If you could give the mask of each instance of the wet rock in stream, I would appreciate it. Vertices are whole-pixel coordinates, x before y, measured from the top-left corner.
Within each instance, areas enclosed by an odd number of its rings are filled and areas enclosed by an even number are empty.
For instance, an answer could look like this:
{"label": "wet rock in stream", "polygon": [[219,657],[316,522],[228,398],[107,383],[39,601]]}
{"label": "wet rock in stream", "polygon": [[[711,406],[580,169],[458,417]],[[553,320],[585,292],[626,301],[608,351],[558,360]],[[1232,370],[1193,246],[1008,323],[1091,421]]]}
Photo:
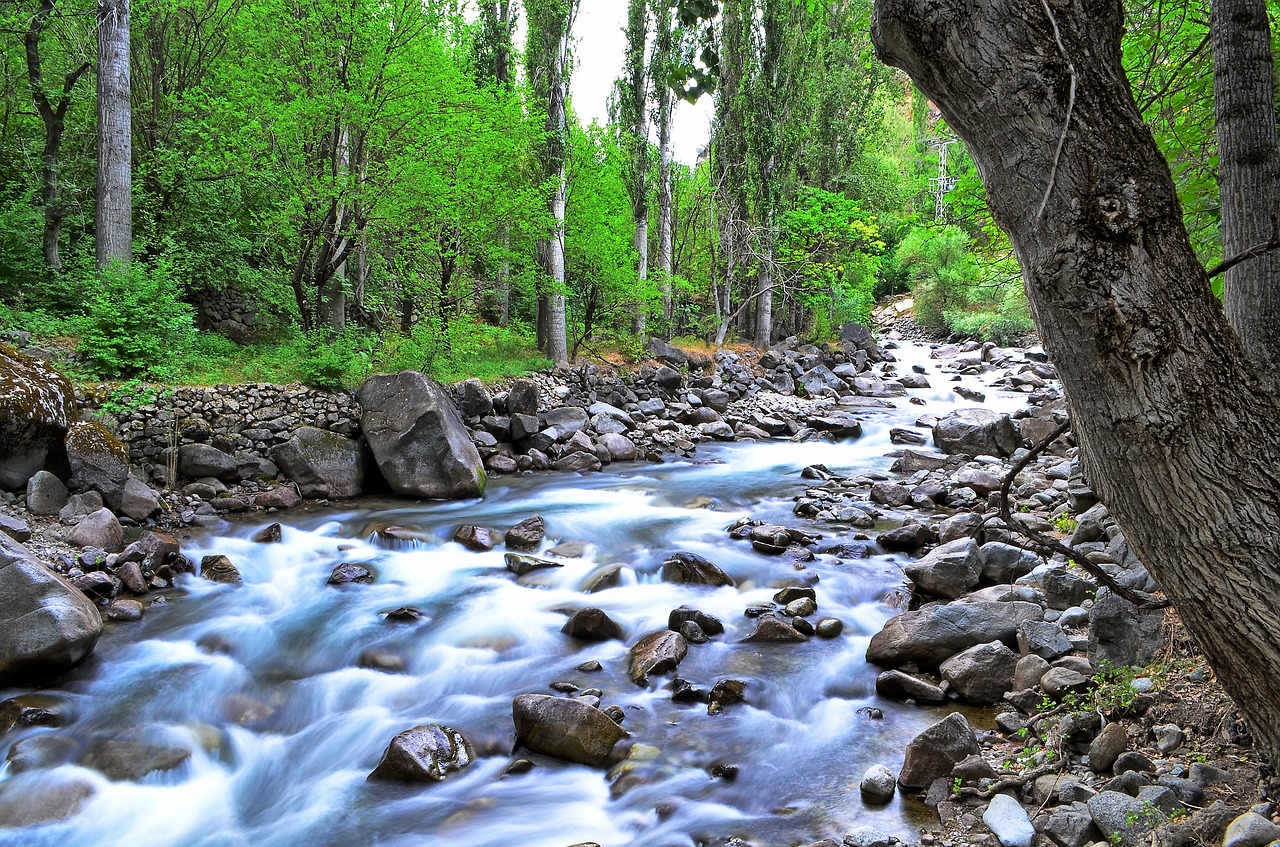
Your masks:
{"label": "wet rock in stream", "polygon": [[399,734],[392,739],[376,768],[370,773],[368,779],[407,782],[441,782],[450,774],[468,767],[474,760],[474,753],[468,740],[458,731],[446,726],[431,724],[418,726]]}

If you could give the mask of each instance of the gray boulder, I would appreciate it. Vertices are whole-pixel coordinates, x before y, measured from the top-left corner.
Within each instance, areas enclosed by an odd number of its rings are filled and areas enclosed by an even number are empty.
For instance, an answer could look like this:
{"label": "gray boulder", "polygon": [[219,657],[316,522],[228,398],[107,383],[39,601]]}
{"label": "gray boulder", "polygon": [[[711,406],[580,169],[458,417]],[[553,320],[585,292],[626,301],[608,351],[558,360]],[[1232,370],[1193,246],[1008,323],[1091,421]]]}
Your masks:
{"label": "gray boulder", "polygon": [[955,712],[925,730],[913,739],[906,748],[903,765],[897,780],[906,789],[925,789],[937,779],[948,777],[956,764],[973,754],[980,754],[981,750],[975,734],[962,714]]}
{"label": "gray boulder", "polygon": [[507,414],[512,415],[519,414],[537,416],[539,403],[539,392],[536,384],[529,380],[514,380],[507,394]]}
{"label": "gray boulder", "polygon": [[70,532],[67,538],[68,543],[81,548],[95,548],[108,552],[120,552],[123,548],[123,529],[117,517],[108,509],[103,507],[83,517]]}
{"label": "gray boulder", "polygon": [[939,450],[949,454],[962,454],[971,456],[986,455],[1003,457],[1011,455],[1022,444],[1016,426],[1008,414],[997,413],[986,409],[972,408],[957,410],[940,419],[933,429],[934,441]]}
{"label": "gray boulder", "polygon": [[1018,634],[1018,644],[1020,652],[1024,654],[1034,654],[1051,661],[1069,653],[1072,648],[1071,642],[1058,624],[1044,621],[1025,621],[1020,624]]}
{"label": "gray boulder", "polygon": [[362,492],[365,473],[365,452],[357,442],[339,434],[312,427],[301,427],[285,442],[271,449],[271,457],[289,479],[296,483],[302,497],[318,499],[344,499],[357,496]]}
{"label": "gray boulder", "polygon": [[33,515],[44,516],[57,515],[68,500],[69,494],[67,488],[57,476],[45,470],[39,470],[27,482],[26,496],[27,508]]}
{"label": "gray boulder", "polygon": [[886,803],[891,800],[896,790],[896,777],[889,768],[878,763],[869,768],[864,774],[860,783],[860,790],[863,797],[872,802],[879,803]]}
{"label": "gray boulder", "polygon": [[734,586],[735,582],[730,576],[712,562],[696,554],[687,552],[678,552],[667,558],[662,565],[662,577],[665,582],[683,584],[718,586]]}
{"label": "gray boulder", "polygon": [[378,765],[369,775],[369,780],[386,780],[406,782],[441,782],[451,773],[464,769],[474,761],[474,754],[468,740],[458,731],[445,725],[419,725],[397,735],[391,741]]}
{"label": "gray boulder", "polygon": [[1251,811],[1236,818],[1229,824],[1223,839],[1223,847],[1262,847],[1274,841],[1280,840],[1280,827],[1264,816]]}
{"label": "gray boulder", "polygon": [[481,417],[492,414],[494,409],[493,399],[487,388],[479,379],[469,378],[455,386],[455,391],[458,397],[458,404],[460,412],[467,417]]}
{"label": "gray boulder", "polygon": [[626,635],[620,625],[599,608],[589,607],[575,611],[562,628],[561,632],[579,640],[592,641],[623,640]]}
{"label": "gray boulder", "polygon": [[941,687],[920,677],[897,670],[888,670],[879,674],[876,679],[876,692],[880,696],[899,701],[909,699],[925,703],[945,703],[946,695]]}
{"label": "gray boulder", "polygon": [[680,633],[669,630],[659,630],[643,637],[632,647],[629,654],[628,675],[632,682],[642,686],[647,684],[649,675],[665,673],[675,669],[688,653],[688,643]]}
{"label": "gray boulder", "polygon": [[480,456],[448,391],[427,376],[413,371],[404,371],[398,374],[372,376],[359,387],[357,399],[361,407],[361,429],[380,471],[394,492],[406,496],[439,499],[475,497],[483,494],[487,479]]}
{"label": "gray boulder", "polygon": [[1136,607],[1104,587],[1099,589],[1090,612],[1089,643],[1089,657],[1096,667],[1106,660],[1116,667],[1145,666],[1154,658],[1164,644],[1163,613],[1158,609],[1144,609]]}
{"label": "gray boulder", "polygon": [[996,794],[991,800],[982,817],[983,821],[1004,847],[1031,847],[1036,832],[1022,804],[1007,794]]}
{"label": "gray boulder", "polygon": [[120,492],[129,476],[130,456],[128,447],[99,421],[81,421],[71,425],[68,429],[64,442],[70,469],[83,486],[99,491],[108,505],[118,508]]}
{"label": "gray boulder", "polygon": [[533,751],[593,767],[605,767],[610,764],[614,746],[629,734],[600,710],[581,700],[536,694],[523,694],[513,699],[513,719],[518,742]]}
{"label": "gray boulder", "polygon": [[919,587],[931,594],[951,599],[959,597],[977,585],[982,571],[982,561],[977,543],[972,538],[963,538],[937,547],[919,560],[908,565],[905,569],[906,576]]}
{"label": "gray boulder", "polygon": [[236,480],[239,476],[239,464],[231,455],[208,444],[194,443],[182,445],[179,449],[178,469],[180,474],[186,477],[195,478],[213,477],[225,481]]}
{"label": "gray boulder", "polygon": [[1001,701],[1004,694],[1012,689],[1018,658],[1011,650],[999,641],[993,641],[968,648],[943,662],[939,669],[941,675],[965,702],[977,704],[993,704]]}
{"label": "gray boulder", "polygon": [[980,548],[982,567],[982,581],[999,584],[1009,583],[1031,572],[1041,561],[1037,555],[1021,548],[1000,542],[988,542]]}
{"label": "gray boulder", "polygon": [[633,461],[639,457],[639,450],[633,441],[621,433],[606,433],[599,436],[598,443],[607,450],[612,461]]}
{"label": "gray boulder", "polygon": [[1150,803],[1117,791],[1102,791],[1087,801],[1087,806],[1095,824],[1106,840],[1114,844],[1136,845],[1157,826],[1167,819],[1166,815]]}
{"label": "gray boulder", "polygon": [[118,507],[121,513],[136,521],[143,521],[160,510],[160,503],[158,495],[148,486],[130,475],[125,481],[120,491],[118,499]]}
{"label": "gray boulder", "polygon": [[0,679],[6,683],[19,680],[28,674],[60,670],[79,662],[92,651],[103,628],[103,622],[97,608],[67,581],[36,560],[26,548],[0,534]]}
{"label": "gray boulder", "polygon": [[547,426],[554,427],[562,437],[567,437],[583,429],[587,424],[588,416],[585,410],[579,407],[571,406],[563,406],[548,410],[543,416]]}
{"label": "gray boulder", "polygon": [[866,653],[868,661],[883,667],[896,667],[912,661],[925,666],[936,666],[951,656],[974,645],[995,641],[1013,644],[1020,620],[1041,620],[1044,611],[1036,604],[1020,601],[978,601],[929,606],[891,618],[880,632],[872,637]]}

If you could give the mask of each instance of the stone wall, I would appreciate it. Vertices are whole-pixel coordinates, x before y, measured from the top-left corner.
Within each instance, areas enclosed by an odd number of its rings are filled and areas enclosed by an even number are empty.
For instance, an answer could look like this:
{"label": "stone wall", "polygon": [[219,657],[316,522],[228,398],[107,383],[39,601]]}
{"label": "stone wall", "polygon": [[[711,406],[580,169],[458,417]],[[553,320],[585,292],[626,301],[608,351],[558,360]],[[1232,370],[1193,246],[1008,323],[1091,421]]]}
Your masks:
{"label": "stone wall", "polygon": [[251,335],[257,323],[258,306],[252,299],[232,289],[207,290],[192,296],[192,301],[197,313],[196,320],[198,328],[220,332],[234,339],[244,338]]}

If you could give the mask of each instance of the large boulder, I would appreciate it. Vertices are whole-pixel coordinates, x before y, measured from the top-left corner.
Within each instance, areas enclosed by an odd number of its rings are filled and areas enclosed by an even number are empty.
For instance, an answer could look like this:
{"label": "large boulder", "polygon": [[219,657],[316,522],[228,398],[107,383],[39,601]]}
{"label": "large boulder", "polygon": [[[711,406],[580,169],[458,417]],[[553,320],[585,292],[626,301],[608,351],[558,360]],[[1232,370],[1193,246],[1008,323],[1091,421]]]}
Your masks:
{"label": "large boulder", "polygon": [[29,478],[42,468],[65,473],[66,458],[63,442],[68,426],[77,419],[74,391],[68,379],[46,364],[5,345],[0,345],[0,488],[15,490],[25,485]]}
{"label": "large boulder", "polygon": [[27,481],[26,496],[27,509],[34,515],[45,516],[57,515],[69,499],[69,492],[61,480],[55,475],[47,471],[39,470]]}
{"label": "large boulder", "polygon": [[928,593],[950,599],[961,596],[978,584],[983,567],[978,545],[972,538],[963,538],[939,546],[917,561],[906,566],[905,574],[914,583]]}
{"label": "large boulder", "polygon": [[662,564],[662,577],[665,582],[683,584],[717,586],[735,586],[733,578],[713,563],[701,556],[688,552],[677,552],[668,557]]}
{"label": "large boulder", "polygon": [[462,770],[474,761],[474,753],[467,739],[458,731],[446,726],[432,724],[418,726],[397,735],[391,741],[378,765],[369,775],[368,779],[408,782],[441,782],[451,773]]}
{"label": "large boulder", "polygon": [[357,398],[362,410],[360,423],[362,431],[381,473],[394,492],[405,496],[444,499],[475,497],[483,494],[487,479],[480,456],[448,391],[433,380],[419,372],[405,371],[397,374],[372,376],[359,387]]}
{"label": "large boulder", "polygon": [[308,498],[346,499],[362,494],[365,471],[365,453],[360,444],[339,434],[312,427],[301,427],[285,442],[276,446],[271,452],[271,457],[289,479],[296,483],[302,496]]}
{"label": "large boulder", "polygon": [[894,616],[870,641],[866,655],[868,661],[883,667],[895,667],[911,662],[924,666],[936,666],[951,656],[972,646],[998,640],[1008,645],[1015,644],[1019,623],[1024,620],[1041,620],[1044,610],[1032,603],[1021,601],[968,601],[926,607]]}
{"label": "large boulder", "polygon": [[1018,661],[1017,655],[1002,643],[995,641],[971,647],[949,658],[940,665],[940,674],[963,701],[976,704],[993,704],[1001,702],[1004,694],[1012,689],[1014,675]]}
{"label": "large boulder", "polygon": [[80,421],[70,425],[64,440],[70,470],[83,486],[99,491],[103,496],[105,504],[118,509],[123,488],[129,476],[130,460],[129,448],[99,421]]}
{"label": "large boulder", "polygon": [[37,561],[26,548],[0,534],[0,680],[6,683],[28,674],[67,668],[85,658],[93,649],[104,627],[96,606],[66,580]]}
{"label": "large boulder", "polygon": [[688,653],[688,643],[680,633],[669,630],[660,630],[642,637],[631,649],[629,655],[628,676],[637,685],[646,685],[650,674],[661,674],[674,670]]}
{"label": "large boulder", "polygon": [[604,767],[610,764],[613,748],[629,734],[603,712],[582,700],[535,694],[523,694],[513,699],[513,718],[518,742],[530,750],[588,766]]}
{"label": "large boulder", "polygon": [[949,777],[954,766],[969,756],[981,753],[981,748],[974,732],[962,714],[955,712],[929,727],[913,739],[906,748],[903,765],[899,773],[898,781],[904,788],[917,789],[926,788],[938,778]]}
{"label": "large boulder", "polygon": [[1137,608],[1105,587],[1098,589],[1094,604],[1090,610],[1089,659],[1099,667],[1104,660],[1117,667],[1147,665],[1161,649],[1164,643],[1163,614],[1162,610]]}
{"label": "large boulder", "polygon": [[235,458],[212,445],[200,443],[183,444],[179,449],[178,464],[178,472],[185,477],[196,479],[211,477],[227,481],[239,479],[239,465]]}
{"label": "large boulder", "polygon": [[80,519],[67,537],[68,543],[81,548],[96,548],[109,553],[123,550],[123,528],[118,519],[109,509],[102,507]]}
{"label": "large boulder", "polygon": [[934,441],[940,451],[951,454],[1005,456],[1011,455],[1022,443],[1016,427],[1009,415],[978,408],[959,409],[947,415],[937,422],[933,430]]}

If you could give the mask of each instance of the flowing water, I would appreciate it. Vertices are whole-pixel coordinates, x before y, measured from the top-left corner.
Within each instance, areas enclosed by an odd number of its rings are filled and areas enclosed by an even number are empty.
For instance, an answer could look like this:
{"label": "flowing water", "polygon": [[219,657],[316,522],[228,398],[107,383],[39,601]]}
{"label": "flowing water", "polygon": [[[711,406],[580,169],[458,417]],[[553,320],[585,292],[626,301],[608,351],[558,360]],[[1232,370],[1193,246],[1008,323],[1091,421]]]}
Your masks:
{"label": "flowing water", "polygon": [[[796,575],[797,564],[729,539],[725,527],[742,515],[822,532],[825,544],[850,538],[848,529],[815,525],[791,515],[792,498],[806,487],[798,472],[816,461],[838,472],[888,468],[889,428],[970,404],[952,394],[949,377],[933,374],[934,389],[909,392],[928,403],[865,413],[863,438],[838,444],[781,442],[699,447],[695,461],[615,466],[593,475],[546,474],[494,481],[483,501],[432,503],[378,500],[283,514],[283,543],[258,545],[249,538],[270,520],[264,515],[184,543],[189,557],[225,553],[244,575],[241,587],[183,577],[166,607],[152,608],[140,623],[111,625],[92,659],[50,692],[68,719],[65,728],[23,730],[0,739],[0,757],[16,742],[47,734],[82,746],[99,737],[125,737],[191,752],[179,767],[120,782],[72,764],[0,776],[10,796],[94,789],[77,814],[65,821],[0,831],[0,845],[231,847],[467,845],[471,847],[562,847],[583,841],[643,847],[725,843],[733,835],[761,846],[806,843],[866,824],[908,838],[926,818],[914,800],[870,807],[858,795],[860,775],[873,763],[898,768],[906,741],[946,712],[881,702],[874,693],[875,670],[863,660],[868,639],[894,611],[883,599],[903,583],[898,556],[843,560],[824,555],[804,567],[817,574],[818,615],[843,619],[842,637],[799,644],[739,644],[752,628],[743,608],[772,598],[778,583]],[[511,698],[562,681],[603,690],[602,702],[625,708],[625,727],[646,752],[612,774],[533,755],[537,767],[522,775],[503,775],[514,758]],[[685,603],[723,619],[728,632],[690,650],[678,674],[706,689],[726,676],[746,681],[746,701],[712,717],[704,706],[672,703],[666,677],[640,689],[625,677],[627,646],[618,641],[585,645],[559,633],[568,610],[600,606],[627,629],[628,643],[666,625],[668,612]],[[425,722],[445,724],[464,732],[476,749],[477,762],[439,785],[407,786],[365,780],[393,735]],[[584,556],[519,579],[504,568],[503,551],[473,553],[448,540],[463,522],[503,529],[536,512],[546,517],[549,539],[587,542]],[[737,588],[666,585],[657,577],[662,559],[678,549],[700,553],[734,576]],[[364,563],[378,574],[373,585],[327,586],[328,573],[340,562]],[[619,585],[588,595],[579,589],[601,565],[621,564]],[[404,671],[392,674],[360,667],[360,656],[370,650],[403,658]],[[412,529],[421,539],[387,543],[375,531],[390,524]],[[416,624],[387,621],[386,612],[409,605],[424,613]],[[928,352],[911,347],[898,353],[903,372]],[[1014,409],[1021,399],[991,392],[990,408]],[[714,765],[737,765],[735,781],[710,776]],[[604,666],[597,674],[575,670],[590,659]],[[885,710],[880,721],[859,710],[870,705]]]}

